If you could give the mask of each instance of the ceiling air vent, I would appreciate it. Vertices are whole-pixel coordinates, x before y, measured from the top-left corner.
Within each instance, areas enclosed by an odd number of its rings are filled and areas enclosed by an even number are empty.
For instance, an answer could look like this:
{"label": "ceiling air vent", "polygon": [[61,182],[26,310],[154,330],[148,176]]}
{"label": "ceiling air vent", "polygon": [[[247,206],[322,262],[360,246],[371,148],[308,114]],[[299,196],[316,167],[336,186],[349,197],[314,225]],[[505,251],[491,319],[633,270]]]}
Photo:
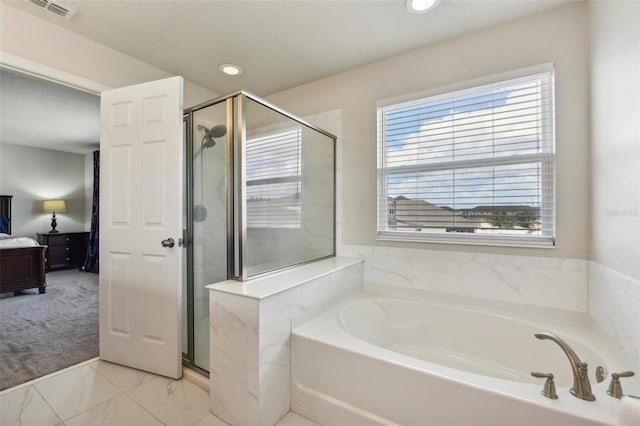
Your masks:
{"label": "ceiling air vent", "polygon": [[54,14],[67,20],[71,19],[72,16],[75,15],[76,11],[55,1],[49,0],[25,0],[27,2],[44,9]]}
{"label": "ceiling air vent", "polygon": [[29,2],[34,4],[45,9],[48,4],[49,3],[45,0],[29,0]]}

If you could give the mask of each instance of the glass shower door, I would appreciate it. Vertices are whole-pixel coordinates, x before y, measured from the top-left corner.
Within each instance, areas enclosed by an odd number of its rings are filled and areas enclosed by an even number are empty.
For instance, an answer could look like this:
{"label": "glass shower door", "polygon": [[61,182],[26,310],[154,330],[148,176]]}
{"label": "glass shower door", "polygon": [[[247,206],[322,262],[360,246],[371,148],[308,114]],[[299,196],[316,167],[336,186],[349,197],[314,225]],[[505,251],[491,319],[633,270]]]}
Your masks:
{"label": "glass shower door", "polygon": [[191,325],[187,354],[188,361],[201,370],[209,371],[209,316],[208,291],[206,285],[227,279],[227,169],[229,150],[226,101],[222,101],[195,111],[191,115],[191,122],[189,126],[191,133],[191,144],[188,149],[192,172],[187,174],[192,189],[187,191],[190,195],[187,223],[191,224],[188,234],[189,243],[187,259],[191,266],[190,272],[187,298],[188,321]]}

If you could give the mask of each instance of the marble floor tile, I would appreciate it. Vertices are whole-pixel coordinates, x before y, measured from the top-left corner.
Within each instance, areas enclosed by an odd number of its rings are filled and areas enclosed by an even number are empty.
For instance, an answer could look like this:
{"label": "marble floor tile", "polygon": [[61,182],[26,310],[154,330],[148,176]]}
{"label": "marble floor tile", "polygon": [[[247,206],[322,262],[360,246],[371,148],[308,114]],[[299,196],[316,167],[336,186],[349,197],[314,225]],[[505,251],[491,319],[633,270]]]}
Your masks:
{"label": "marble floor tile", "polygon": [[312,421],[291,411],[287,415],[282,418],[275,426],[320,426],[319,424]]}
{"label": "marble floor tile", "polygon": [[[316,423],[293,412],[290,412],[277,423],[276,426],[321,426]],[[228,424],[215,416],[211,412],[203,418],[197,422],[192,425],[194,426],[229,426]]]}
{"label": "marble floor tile", "polygon": [[[174,426],[228,426],[226,423],[209,412],[209,397],[206,391],[188,381],[182,380],[173,380],[103,361],[98,361],[89,365],[82,365],[38,382],[33,385],[21,387],[0,396],[0,426],[93,426],[152,426],[164,424]],[[318,424],[290,411],[276,426],[319,426]],[[129,388],[127,394],[122,391]]]}
{"label": "marble floor tile", "polygon": [[162,426],[163,424],[157,419],[128,396],[124,394],[104,402],[93,408],[65,421],[66,426],[149,426]]}
{"label": "marble floor tile", "polygon": [[68,419],[122,393],[110,382],[88,365],[83,365],[77,368],[35,383],[35,387],[62,420]]}
{"label": "marble floor tile", "polygon": [[181,425],[190,426],[205,416],[209,411],[209,394],[201,388],[186,380],[173,380],[165,378],[157,377],[129,391],[128,395],[150,412],[161,421],[168,425],[177,426]]}
{"label": "marble floor tile", "polygon": [[153,374],[101,360],[99,360],[89,365],[93,368],[101,375],[106,378],[122,391],[128,391],[158,376]]}
{"label": "marble floor tile", "polygon": [[229,426],[228,424],[217,417],[211,413],[209,413],[201,419],[192,425],[195,426]]}
{"label": "marble floor tile", "polygon": [[60,423],[60,420],[39,393],[33,386],[25,386],[0,396],[0,425],[5,426],[26,426],[30,425],[37,426],[52,426]]}

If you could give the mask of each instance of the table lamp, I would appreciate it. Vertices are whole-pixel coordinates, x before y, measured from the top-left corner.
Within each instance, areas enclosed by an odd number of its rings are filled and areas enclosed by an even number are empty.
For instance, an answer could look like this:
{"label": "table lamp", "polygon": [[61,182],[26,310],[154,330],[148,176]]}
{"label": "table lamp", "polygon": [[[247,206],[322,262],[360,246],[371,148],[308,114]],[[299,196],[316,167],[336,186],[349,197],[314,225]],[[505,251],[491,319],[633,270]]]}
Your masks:
{"label": "table lamp", "polygon": [[56,212],[66,212],[66,204],[64,200],[52,199],[54,200],[45,200],[43,203],[43,210],[48,213],[52,213],[51,225],[52,229],[48,233],[56,233],[60,232],[56,229],[57,224],[56,217]]}

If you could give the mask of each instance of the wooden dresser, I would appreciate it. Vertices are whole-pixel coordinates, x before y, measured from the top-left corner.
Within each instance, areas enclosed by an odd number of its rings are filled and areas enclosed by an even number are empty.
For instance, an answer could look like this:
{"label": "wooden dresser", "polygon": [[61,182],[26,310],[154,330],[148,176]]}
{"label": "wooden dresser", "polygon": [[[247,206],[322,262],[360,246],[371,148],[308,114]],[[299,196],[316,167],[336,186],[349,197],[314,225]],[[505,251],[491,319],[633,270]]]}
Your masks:
{"label": "wooden dresser", "polygon": [[48,246],[46,253],[46,271],[62,269],[78,268],[83,265],[86,255],[89,232],[74,232],[70,233],[37,234],[37,239],[39,244]]}

